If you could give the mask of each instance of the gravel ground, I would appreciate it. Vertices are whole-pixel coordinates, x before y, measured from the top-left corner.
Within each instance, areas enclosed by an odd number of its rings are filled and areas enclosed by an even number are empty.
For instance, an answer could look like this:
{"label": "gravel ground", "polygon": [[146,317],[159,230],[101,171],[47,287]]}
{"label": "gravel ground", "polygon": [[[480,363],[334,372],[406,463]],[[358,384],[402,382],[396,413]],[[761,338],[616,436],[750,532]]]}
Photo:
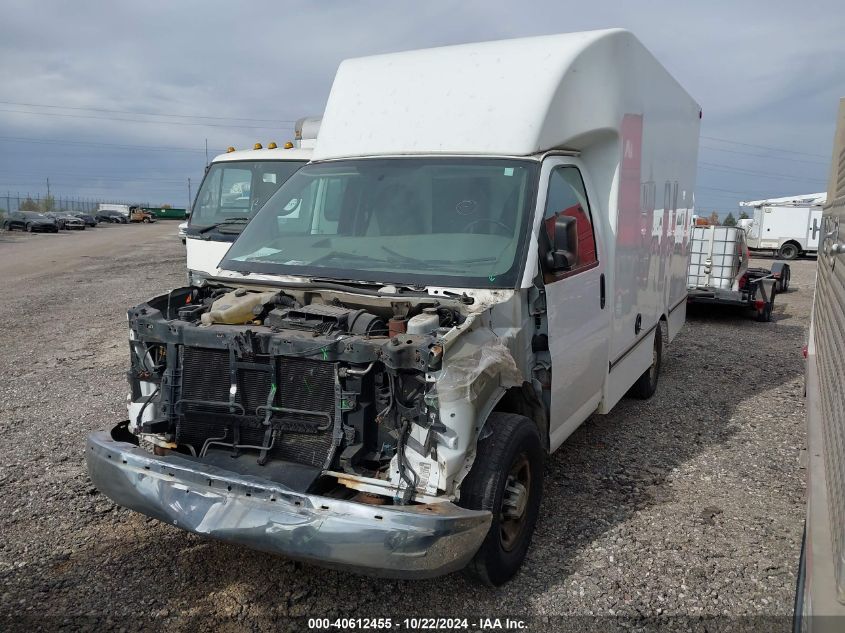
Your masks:
{"label": "gravel ground", "polygon": [[[330,571],[199,538],[116,506],[94,490],[84,469],[84,435],[125,418],[126,308],[184,282],[184,250],[171,225],[120,229],[133,246],[104,254],[94,248],[61,258],[50,271],[21,277],[2,276],[0,388],[0,622],[11,628],[222,630],[305,629],[289,616],[516,616],[601,615],[639,618],[657,616],[777,616],[775,628],[789,629],[804,510],[802,457],[804,430],[802,349],[809,320],[816,261],[794,262],[791,292],[778,297],[773,323],[763,324],[727,311],[696,310],[669,352],[657,396],[648,401],[623,400],[611,415],[591,418],[548,462],[542,514],[528,559],[518,577],[498,591],[480,587],[458,575],[422,582],[383,581]],[[4,249],[25,249],[35,259],[52,236],[0,235],[0,276]]]}

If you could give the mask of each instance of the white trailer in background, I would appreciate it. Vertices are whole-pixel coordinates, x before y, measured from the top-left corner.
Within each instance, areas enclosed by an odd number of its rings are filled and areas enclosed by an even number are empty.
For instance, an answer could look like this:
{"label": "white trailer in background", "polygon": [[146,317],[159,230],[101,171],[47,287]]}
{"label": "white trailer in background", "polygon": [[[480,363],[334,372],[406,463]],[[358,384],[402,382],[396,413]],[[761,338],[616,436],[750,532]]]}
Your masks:
{"label": "white trailer in background", "polygon": [[[129,420],[108,433],[91,434],[86,452],[90,476],[100,490],[118,503],[194,532],[316,563],[393,577],[431,577],[466,567],[485,583],[499,586],[515,575],[526,555],[539,513],[545,454],[556,450],[593,413],[608,413],[626,393],[648,399],[657,389],[663,344],[676,336],[685,322],[689,224],[693,205],[701,108],[632,34],[619,29],[461,45],[343,61],[331,90],[312,162],[292,175],[244,228],[213,276],[130,310],[131,339],[137,353],[166,349],[144,374],[133,373]],[[154,456],[130,443],[138,434],[165,449]],[[167,372],[166,388],[155,388],[153,372]]]}
{"label": "white trailer in background", "polygon": [[130,205],[125,204],[103,203],[99,203],[97,209],[98,212],[105,211],[115,211],[120,213],[128,218],[130,211]]}
{"label": "white trailer in background", "polygon": [[693,226],[691,234],[690,261],[687,280],[688,302],[693,303],[720,304],[754,309],[758,321],[771,321],[776,292],[785,292],[788,288],[791,274],[788,264],[776,261],[770,269],[749,267],[750,255],[747,246],[743,229],[734,226]]}
{"label": "white trailer in background", "polygon": [[790,260],[804,254],[816,254],[819,244],[819,234],[822,211],[826,198],[825,192],[805,195],[761,200],[740,202],[741,209],[751,217],[739,221],[746,231],[748,247],[752,250],[768,250],[781,259]]}

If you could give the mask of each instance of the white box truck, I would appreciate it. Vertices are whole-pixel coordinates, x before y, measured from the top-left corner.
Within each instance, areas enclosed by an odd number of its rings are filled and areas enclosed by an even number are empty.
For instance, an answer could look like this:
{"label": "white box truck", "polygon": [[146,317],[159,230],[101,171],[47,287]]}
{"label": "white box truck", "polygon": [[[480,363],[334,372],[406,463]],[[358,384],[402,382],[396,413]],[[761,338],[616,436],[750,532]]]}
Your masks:
{"label": "white box truck", "polygon": [[839,633],[845,622],[845,353],[845,210],[845,98],[840,103],[829,187],[822,216],[815,293],[806,354],[807,468],[807,512],[796,594],[794,630],[812,633]]}
{"label": "white box truck", "polygon": [[322,119],[319,115],[300,118],[295,124],[295,140],[280,148],[274,143],[269,143],[266,149],[257,143],[252,150],[237,151],[233,148],[215,157],[209,165],[199,189],[188,221],[179,225],[179,235],[186,247],[186,259],[189,283],[192,277],[198,280],[213,273],[234,240],[251,218],[287,178],[310,159]]}
{"label": "white box truck", "polygon": [[753,251],[760,250],[768,250],[781,259],[792,260],[801,255],[817,253],[819,243],[819,234],[822,209],[826,196],[825,192],[807,195],[752,201],[740,202],[740,209],[751,217],[740,220],[741,226],[746,230],[748,247]]}
{"label": "white box truck", "polygon": [[273,147],[238,151],[233,149],[215,157],[209,165],[198,191],[188,220],[180,230],[180,235],[186,244],[186,260],[189,280],[192,276],[198,280],[215,272],[221,260],[244,227],[284,181],[309,161],[312,153],[312,149],[284,148]]}
{"label": "white box truck", "polygon": [[657,388],[663,346],[677,335],[685,321],[689,226],[693,205],[700,117],[700,107],[631,33],[619,29],[463,45],[346,60],[337,71],[312,161],[291,176],[242,231],[215,273],[201,285],[176,289],[129,310],[131,354],[129,420],[87,438],[88,473],[97,487],[117,503],[189,531],[323,565],[383,576],[425,578],[465,568],[492,586],[514,576],[525,557],[540,510],[545,455],[556,450],[593,413],[608,413],[626,393],[648,399]]}

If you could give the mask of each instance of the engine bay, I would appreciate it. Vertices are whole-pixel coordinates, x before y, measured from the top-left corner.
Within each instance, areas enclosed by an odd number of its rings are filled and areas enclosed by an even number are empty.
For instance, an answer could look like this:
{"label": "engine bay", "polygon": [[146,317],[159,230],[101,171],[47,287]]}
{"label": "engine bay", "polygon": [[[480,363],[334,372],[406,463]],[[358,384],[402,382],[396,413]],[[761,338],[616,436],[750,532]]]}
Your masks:
{"label": "engine bay", "polygon": [[[438,338],[465,320],[461,301],[425,296],[410,300],[373,296],[354,297],[337,292],[204,286],[179,288],[129,310],[131,361],[129,376],[131,388],[129,430],[159,456],[171,452],[229,470],[270,478],[295,490],[354,498],[370,503],[409,503],[423,491],[436,492],[436,488],[407,463],[407,448],[436,463],[437,435],[447,431],[439,419],[433,373],[441,369],[443,350]],[[392,480],[392,496],[385,495],[378,483]]]}

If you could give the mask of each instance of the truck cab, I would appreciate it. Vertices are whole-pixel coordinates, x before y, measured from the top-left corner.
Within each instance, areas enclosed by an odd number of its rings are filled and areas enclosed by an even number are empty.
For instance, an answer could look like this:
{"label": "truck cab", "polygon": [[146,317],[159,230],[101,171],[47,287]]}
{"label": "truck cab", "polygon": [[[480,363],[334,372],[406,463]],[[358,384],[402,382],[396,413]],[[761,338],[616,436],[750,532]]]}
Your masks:
{"label": "truck cab", "polygon": [[[663,347],[677,335],[685,320],[689,225],[692,214],[700,108],[630,32],[609,30],[456,46],[343,61],[334,81],[312,160],[285,179],[240,232],[212,274],[129,309],[131,361],[128,419],[87,439],[87,468],[96,486],[117,503],[190,531],[326,566],[389,577],[424,578],[466,568],[483,583],[500,586],[518,572],[528,550],[541,505],[545,456],[559,447],[590,415],[608,413],[625,394],[648,399],[657,389]],[[221,171],[212,191],[246,218],[245,179],[226,179]],[[190,222],[203,221],[202,198]]]}
{"label": "truck cab", "polygon": [[212,274],[243,228],[286,179],[310,160],[311,149],[273,147],[241,151],[231,150],[214,158],[208,168],[198,191],[190,216],[180,237],[184,237],[186,248],[188,275],[202,276]]}

